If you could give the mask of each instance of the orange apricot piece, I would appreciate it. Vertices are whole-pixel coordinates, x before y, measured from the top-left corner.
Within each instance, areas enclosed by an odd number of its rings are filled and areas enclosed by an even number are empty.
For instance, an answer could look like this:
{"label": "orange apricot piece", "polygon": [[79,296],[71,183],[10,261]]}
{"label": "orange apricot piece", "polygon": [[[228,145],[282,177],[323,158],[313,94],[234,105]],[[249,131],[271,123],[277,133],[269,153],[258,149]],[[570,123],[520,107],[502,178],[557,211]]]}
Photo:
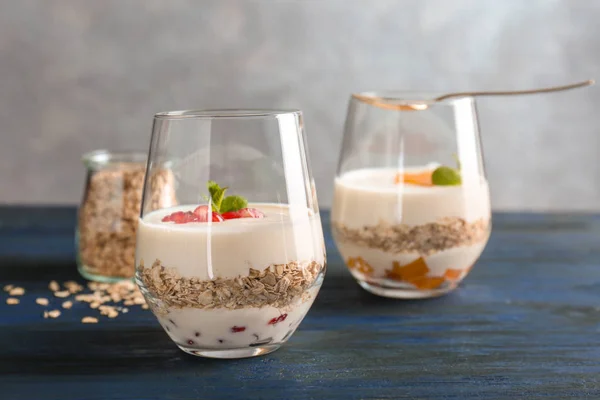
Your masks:
{"label": "orange apricot piece", "polygon": [[395,174],[394,183],[397,184],[403,183],[416,185],[423,186],[432,186],[432,171],[428,170],[427,171],[417,172],[407,172]]}
{"label": "orange apricot piece", "polygon": [[421,257],[402,267],[397,261],[393,261],[393,266],[391,270],[386,270],[386,278],[409,283],[421,290],[426,290],[435,289],[442,285],[445,281],[445,277],[430,277],[426,275],[431,271],[426,264],[425,260]]}
{"label": "orange apricot piece", "polygon": [[451,281],[455,281],[459,279],[461,276],[463,271],[458,269],[447,269],[444,274],[444,278],[445,278]]}
{"label": "orange apricot piece", "polygon": [[442,285],[446,280],[442,277],[422,277],[407,281],[412,284],[421,290],[426,290],[435,289]]}
{"label": "orange apricot piece", "polygon": [[396,261],[393,262],[392,270],[386,270],[386,276],[390,279],[401,281],[410,281],[417,278],[425,277],[429,271],[424,259],[421,257],[404,266],[402,266]]}
{"label": "orange apricot piece", "polygon": [[374,270],[372,266],[361,257],[352,258],[352,257],[348,259],[347,264],[349,268],[349,269],[353,269],[365,275],[369,275],[373,273]]}

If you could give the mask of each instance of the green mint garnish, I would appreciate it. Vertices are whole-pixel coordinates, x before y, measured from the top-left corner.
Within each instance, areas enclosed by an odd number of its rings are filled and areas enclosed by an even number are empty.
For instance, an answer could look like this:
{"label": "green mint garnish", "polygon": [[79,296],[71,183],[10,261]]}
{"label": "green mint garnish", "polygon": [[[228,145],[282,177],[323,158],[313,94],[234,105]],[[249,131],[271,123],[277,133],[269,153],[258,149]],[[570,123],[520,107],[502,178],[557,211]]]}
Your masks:
{"label": "green mint garnish", "polygon": [[227,187],[221,188],[216,182],[212,181],[208,181],[208,189],[210,194],[211,204],[213,212],[219,212],[222,204]]}
{"label": "green mint garnish", "polygon": [[238,196],[227,196],[223,201],[220,208],[220,212],[223,213],[231,211],[236,211],[247,207],[248,203],[244,197]]}
{"label": "green mint garnish", "polygon": [[221,188],[215,181],[208,181],[207,187],[210,194],[210,202],[213,212],[219,213],[223,213],[231,211],[237,211],[243,208],[246,208],[248,203],[244,197],[234,195],[225,197],[225,192],[227,191],[228,187]]}
{"label": "green mint garnish", "polygon": [[455,169],[448,167],[444,166],[440,166],[433,171],[432,178],[432,184],[440,186],[445,186],[460,185],[462,182],[461,176],[459,171]]}

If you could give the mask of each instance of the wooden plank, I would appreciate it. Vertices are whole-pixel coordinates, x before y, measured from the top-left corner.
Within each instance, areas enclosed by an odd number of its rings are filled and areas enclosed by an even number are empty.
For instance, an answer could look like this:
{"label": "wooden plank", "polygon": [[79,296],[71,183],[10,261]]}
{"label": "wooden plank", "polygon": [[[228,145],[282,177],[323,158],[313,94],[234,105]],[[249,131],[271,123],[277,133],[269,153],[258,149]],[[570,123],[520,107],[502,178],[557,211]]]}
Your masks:
{"label": "wooden plank", "polygon": [[479,263],[458,291],[441,298],[423,301],[404,301],[379,298],[362,291],[345,270],[328,231],[328,213],[323,213],[329,262],[326,279],[315,305],[290,341],[277,352],[261,358],[226,361],[195,358],[178,351],[149,312],[136,309],[112,321],[103,317],[98,325],[83,325],[78,321],[90,311],[81,303],[55,320],[43,320],[41,306],[35,304],[35,297],[48,297],[47,283],[51,279],[78,279],[72,256],[74,209],[58,211],[52,209],[36,210],[36,221],[30,221],[20,210],[1,208],[0,238],[4,240],[19,231],[10,246],[0,245],[0,285],[15,283],[28,289],[18,306],[6,306],[4,292],[0,296],[0,381],[1,399],[178,399],[201,398],[321,399],[406,398],[450,399],[485,398],[575,398],[600,396],[600,217],[596,215],[495,214],[493,236]]}

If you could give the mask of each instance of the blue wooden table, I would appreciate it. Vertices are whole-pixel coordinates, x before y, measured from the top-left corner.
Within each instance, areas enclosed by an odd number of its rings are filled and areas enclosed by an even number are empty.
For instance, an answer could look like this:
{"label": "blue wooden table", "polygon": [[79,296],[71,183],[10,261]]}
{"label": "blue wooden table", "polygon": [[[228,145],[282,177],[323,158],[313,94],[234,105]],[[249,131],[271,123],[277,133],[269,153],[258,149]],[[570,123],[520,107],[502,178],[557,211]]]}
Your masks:
{"label": "blue wooden table", "polygon": [[322,215],[326,231],[329,267],[323,288],[310,313],[286,346],[271,355],[259,358],[227,361],[194,358],[178,350],[148,311],[137,309],[114,320],[104,319],[97,325],[82,325],[79,320],[90,312],[88,306],[80,303],[57,319],[43,319],[35,298],[48,295],[48,281],[78,279],[74,261],[73,240],[74,208],[11,208],[0,208],[0,284],[15,284],[27,288],[20,305],[6,306],[4,292],[0,300],[0,399],[230,399],[387,399],[410,398],[447,399],[492,398],[600,398],[600,215],[570,215],[495,214],[492,238],[476,268],[456,292],[441,298],[423,301],[404,301],[379,298],[362,291],[345,270],[329,234],[328,213]]}

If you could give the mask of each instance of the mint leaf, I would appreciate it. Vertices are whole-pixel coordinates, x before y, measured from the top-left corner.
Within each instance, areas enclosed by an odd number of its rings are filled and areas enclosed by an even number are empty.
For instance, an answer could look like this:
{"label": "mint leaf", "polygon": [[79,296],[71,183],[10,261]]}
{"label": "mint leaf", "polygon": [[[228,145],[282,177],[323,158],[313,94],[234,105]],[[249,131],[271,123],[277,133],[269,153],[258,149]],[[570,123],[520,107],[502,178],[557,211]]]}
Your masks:
{"label": "mint leaf", "polygon": [[224,198],[220,207],[220,212],[223,213],[231,211],[237,211],[243,208],[246,208],[248,204],[247,200],[243,197],[239,196],[228,196]]}
{"label": "mint leaf", "polygon": [[237,211],[243,208],[246,208],[248,204],[247,200],[243,197],[239,196],[229,196],[225,197],[225,193],[228,188],[226,187],[221,188],[215,181],[208,181],[207,185],[210,196],[207,200],[210,202],[213,212],[219,213],[223,213],[231,211]]}
{"label": "mint leaf", "polygon": [[207,185],[210,195],[211,204],[213,212],[220,212],[221,207],[227,187],[221,188],[216,182],[212,181],[208,181]]}
{"label": "mint leaf", "polygon": [[460,185],[462,182],[460,172],[455,169],[445,166],[441,166],[434,170],[432,177],[432,184],[440,186],[445,186]]}

